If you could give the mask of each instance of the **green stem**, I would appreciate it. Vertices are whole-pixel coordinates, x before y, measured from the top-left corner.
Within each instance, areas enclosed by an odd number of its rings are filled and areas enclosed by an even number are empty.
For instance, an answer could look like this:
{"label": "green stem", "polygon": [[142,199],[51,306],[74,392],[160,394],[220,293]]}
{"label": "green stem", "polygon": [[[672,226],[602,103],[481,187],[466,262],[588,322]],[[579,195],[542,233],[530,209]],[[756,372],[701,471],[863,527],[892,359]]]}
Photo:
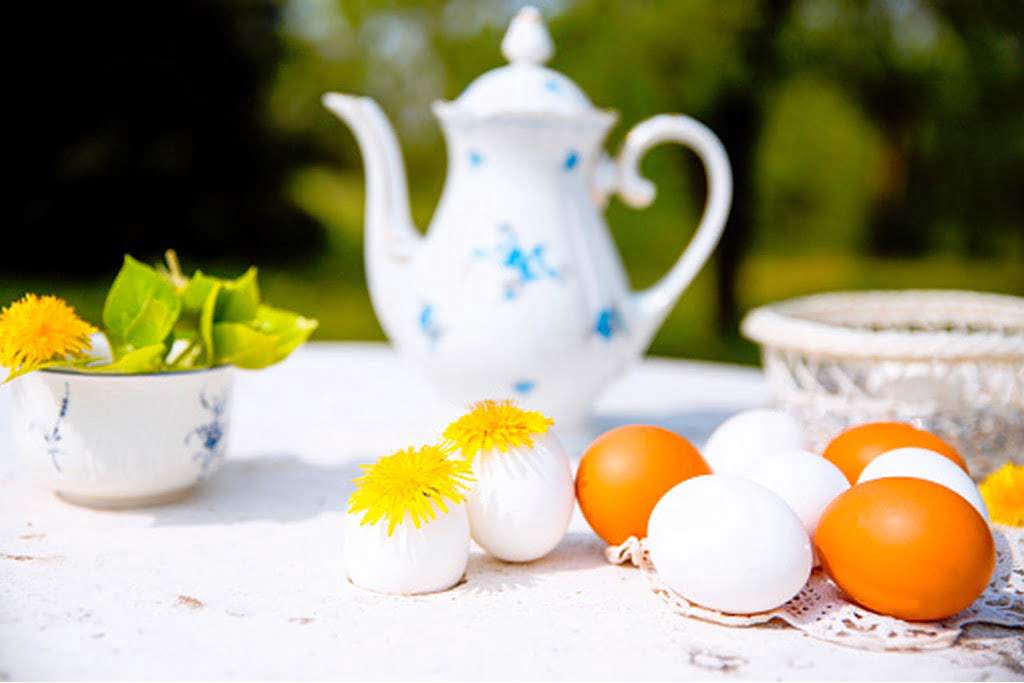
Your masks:
{"label": "green stem", "polygon": [[168,367],[172,369],[180,369],[184,361],[192,356],[194,351],[199,347],[201,342],[199,341],[198,337],[192,339],[184,350],[175,359]]}
{"label": "green stem", "polygon": [[165,252],[165,260],[167,264],[170,277],[176,288],[181,289],[187,284],[187,279],[181,271],[180,264],[175,250],[168,248]]}

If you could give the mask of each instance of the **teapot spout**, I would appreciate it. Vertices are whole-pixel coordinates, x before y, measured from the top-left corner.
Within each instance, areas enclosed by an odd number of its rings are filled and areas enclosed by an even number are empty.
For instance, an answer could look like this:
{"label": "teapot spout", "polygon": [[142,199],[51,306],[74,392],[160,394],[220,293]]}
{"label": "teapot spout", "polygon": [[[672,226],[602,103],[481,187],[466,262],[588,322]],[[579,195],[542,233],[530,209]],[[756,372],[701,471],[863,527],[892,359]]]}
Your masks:
{"label": "teapot spout", "polygon": [[353,131],[364,159],[366,172],[365,250],[369,287],[375,310],[386,333],[391,337],[394,328],[388,319],[404,289],[404,273],[409,260],[422,239],[411,218],[405,170],[394,130],[376,102],[369,98],[327,92],[322,97],[323,105],[346,123]]}

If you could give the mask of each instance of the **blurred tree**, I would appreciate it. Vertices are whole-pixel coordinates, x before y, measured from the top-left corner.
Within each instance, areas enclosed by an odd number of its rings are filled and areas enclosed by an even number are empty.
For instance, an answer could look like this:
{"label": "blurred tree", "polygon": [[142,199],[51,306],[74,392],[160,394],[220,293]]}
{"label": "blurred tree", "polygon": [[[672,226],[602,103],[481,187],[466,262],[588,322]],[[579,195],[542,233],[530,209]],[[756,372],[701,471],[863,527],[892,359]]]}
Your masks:
{"label": "blurred tree", "polygon": [[124,251],[150,256],[171,245],[195,257],[233,257],[271,262],[310,252],[323,242],[319,226],[289,202],[284,184],[298,161],[309,157],[310,150],[294,149],[276,129],[265,125],[264,94],[281,57],[276,4],[265,2],[215,2],[193,0],[171,3],[20,3],[6,18],[22,61],[13,73],[17,103],[8,163],[19,226],[7,232],[0,271],[71,274],[108,273],[115,269]]}
{"label": "blurred tree", "polygon": [[[19,230],[9,230],[0,271],[112,270],[123,249],[150,254],[171,243],[194,256],[268,260],[316,255],[325,248],[320,225],[331,226],[329,253],[342,254],[345,281],[361,285],[362,164],[352,136],[319,105],[326,89],[365,93],[379,100],[399,131],[409,171],[414,217],[424,227],[429,220],[444,178],[444,148],[429,106],[433,99],[455,97],[479,74],[503,62],[497,45],[521,0],[188,0],[169,4],[20,4],[12,17],[17,53],[13,196],[20,211]],[[621,120],[607,144],[613,151],[632,124],[661,111],[680,111],[706,121],[722,138],[733,162],[736,201],[714,268],[720,326],[733,334],[740,307],[739,272],[749,253],[760,251],[901,254],[947,253],[989,257],[1024,253],[1024,19],[1019,0],[972,3],[932,0],[537,0],[548,18],[558,51],[550,65],[577,81],[597,105],[620,109]],[[608,216],[635,282],[642,287],[662,273],[680,247],[681,226],[693,226],[702,202],[703,177],[693,156],[668,148],[651,153],[644,168],[661,189],[654,207],[637,213],[613,202]]]}
{"label": "blurred tree", "polygon": [[1024,12],[1018,0],[972,3],[905,0],[838,2],[830,0],[804,0],[792,15],[780,40],[789,72],[815,72],[842,86],[865,110],[884,137],[884,161],[879,170],[879,190],[868,221],[869,235],[866,246],[878,253],[919,254],[938,245],[942,234],[952,228],[960,234],[954,247],[974,256],[990,256],[1007,247],[1008,238],[1024,236],[1024,189],[1021,172],[1024,167],[1024,37]]}

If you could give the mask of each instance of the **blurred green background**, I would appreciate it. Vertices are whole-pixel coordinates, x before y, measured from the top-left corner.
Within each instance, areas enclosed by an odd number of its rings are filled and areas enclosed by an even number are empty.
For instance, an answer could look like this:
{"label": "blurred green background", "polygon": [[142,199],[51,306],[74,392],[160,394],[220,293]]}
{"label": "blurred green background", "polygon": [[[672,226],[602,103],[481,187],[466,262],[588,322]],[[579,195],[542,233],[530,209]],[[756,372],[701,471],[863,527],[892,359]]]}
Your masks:
{"label": "blurred green background", "polygon": [[[88,318],[98,321],[104,293],[124,252],[155,260],[169,246],[177,249],[185,265],[231,276],[256,262],[267,300],[321,319],[317,339],[382,339],[365,287],[362,258],[363,168],[352,134],[318,103],[324,90],[369,94],[380,102],[398,129],[406,160],[415,219],[427,227],[444,180],[445,151],[429,103],[456,97],[475,76],[502,63],[498,45],[510,18],[523,3],[504,0],[393,1],[285,0],[279,2],[199,0],[175,3],[74,4],[56,10],[45,3],[24,3],[11,23],[19,62],[12,79],[17,101],[8,165],[20,222],[6,228],[0,256],[0,302],[30,291],[62,294]],[[720,134],[733,162],[736,191],[733,213],[715,258],[683,298],[652,345],[656,354],[756,363],[756,349],[737,334],[737,321],[750,307],[789,296],[834,289],[942,287],[1024,294],[1024,13],[1018,0],[977,3],[912,0],[680,0],[676,1],[550,0],[535,3],[546,16],[558,51],[549,65],[573,78],[598,106],[620,109],[621,119],[607,146],[613,153],[630,126],[659,112],[678,111],[700,118]],[[607,216],[635,287],[650,285],[669,267],[698,220],[705,187],[698,162],[677,148],[664,147],[647,156],[645,172],[660,188],[654,206],[637,212],[613,201]]]}

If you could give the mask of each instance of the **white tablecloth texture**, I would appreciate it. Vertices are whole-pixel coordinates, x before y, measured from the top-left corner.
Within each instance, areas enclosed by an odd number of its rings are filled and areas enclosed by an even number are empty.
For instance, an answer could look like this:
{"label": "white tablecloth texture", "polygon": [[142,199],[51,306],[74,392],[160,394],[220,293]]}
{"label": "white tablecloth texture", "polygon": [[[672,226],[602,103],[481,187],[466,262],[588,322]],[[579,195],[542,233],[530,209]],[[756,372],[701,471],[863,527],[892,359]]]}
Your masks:
{"label": "white tablecloth texture", "polygon": [[[567,537],[550,556],[525,566],[500,563],[474,549],[465,582],[449,592],[421,597],[382,596],[354,588],[343,577],[342,513],[359,465],[398,447],[431,440],[459,408],[443,404],[383,344],[309,344],[281,365],[259,373],[239,372],[228,457],[222,469],[182,503],[134,511],[97,511],[71,506],[23,478],[13,456],[6,424],[8,392],[0,389],[0,679],[278,679],[593,679],[1024,679],[1024,648],[1019,631],[973,626],[955,647],[935,653],[867,653],[813,640],[792,629],[773,625],[738,630],[672,615],[636,569],[606,564],[602,545],[577,512]],[[599,402],[588,433],[563,435],[577,459],[588,438],[619,424],[642,422],[664,425],[701,444],[716,425],[736,411],[765,404],[770,399],[758,369],[649,358],[610,388]]]}

